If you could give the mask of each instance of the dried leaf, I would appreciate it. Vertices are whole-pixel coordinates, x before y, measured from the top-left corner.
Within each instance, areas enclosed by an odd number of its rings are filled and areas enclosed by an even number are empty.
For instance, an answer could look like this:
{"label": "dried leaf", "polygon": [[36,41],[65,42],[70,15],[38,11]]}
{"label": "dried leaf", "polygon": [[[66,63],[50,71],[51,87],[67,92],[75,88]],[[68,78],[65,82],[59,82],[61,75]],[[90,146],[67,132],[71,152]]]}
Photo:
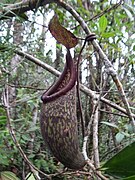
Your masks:
{"label": "dried leaf", "polygon": [[73,33],[72,33],[62,26],[59,21],[57,15],[54,15],[52,19],[50,20],[49,25],[49,29],[54,38],[60,43],[64,45],[65,47],[69,49],[75,47],[77,45],[78,41],[78,40]]}

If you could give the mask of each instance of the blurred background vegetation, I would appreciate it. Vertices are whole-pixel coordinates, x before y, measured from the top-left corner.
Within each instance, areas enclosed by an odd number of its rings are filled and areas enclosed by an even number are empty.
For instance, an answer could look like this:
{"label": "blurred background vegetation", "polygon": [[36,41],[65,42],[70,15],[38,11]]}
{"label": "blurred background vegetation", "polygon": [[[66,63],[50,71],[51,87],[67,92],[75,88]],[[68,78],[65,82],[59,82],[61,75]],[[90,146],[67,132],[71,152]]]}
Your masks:
{"label": "blurred background vegetation", "polygon": [[[20,15],[15,15],[6,19],[2,19],[3,15],[0,15],[0,94],[1,98],[0,107],[0,172],[6,171],[10,171],[14,173],[21,179],[25,179],[30,170],[28,166],[18,151],[18,147],[14,144],[9,131],[9,126],[7,122],[7,117],[5,109],[3,105],[3,92],[7,87],[10,104],[10,112],[12,127],[18,142],[30,161],[39,169],[48,174],[58,173],[63,169],[63,165],[58,163],[48,150],[41,137],[39,121],[41,100],[40,99],[42,94],[56,79],[56,77],[41,67],[25,58],[20,56],[15,53],[16,48],[22,50],[44,62],[61,72],[62,72],[65,61],[65,48],[52,37],[48,30],[48,23],[53,14],[57,12],[61,24],[68,29],[75,35],[80,38],[85,38],[86,34],[74,17],[66,10],[54,3],[51,3],[37,9],[32,9]],[[73,0],[71,1],[65,0],[65,2],[75,9],[87,24],[92,32],[96,34],[99,44],[117,71],[131,108],[132,113],[135,113],[135,27],[135,1],[126,1],[120,5],[114,6],[119,2],[115,1],[99,0],[95,1],[89,0]],[[98,128],[99,154],[101,164],[119,152],[121,149],[135,140],[135,136],[132,125],[127,116],[114,108],[102,102],[99,102],[99,124]],[[107,99],[124,108],[120,95],[111,77],[106,74],[104,65],[97,54],[92,47],[87,45],[83,52],[82,57],[80,81],[88,88],[100,94]],[[93,107],[92,98],[81,92],[81,98],[86,126],[89,122],[91,117]],[[54,179],[85,179],[89,178],[94,179],[94,175],[91,176],[86,173],[78,175],[77,173],[72,174],[57,175]],[[2,0],[0,3],[0,14],[5,6],[19,2],[15,0]],[[93,159],[92,138],[92,132],[89,138],[88,153],[90,158]],[[72,50],[72,56],[77,57],[83,43],[80,39],[78,46]],[[80,118],[78,113],[78,119]]]}

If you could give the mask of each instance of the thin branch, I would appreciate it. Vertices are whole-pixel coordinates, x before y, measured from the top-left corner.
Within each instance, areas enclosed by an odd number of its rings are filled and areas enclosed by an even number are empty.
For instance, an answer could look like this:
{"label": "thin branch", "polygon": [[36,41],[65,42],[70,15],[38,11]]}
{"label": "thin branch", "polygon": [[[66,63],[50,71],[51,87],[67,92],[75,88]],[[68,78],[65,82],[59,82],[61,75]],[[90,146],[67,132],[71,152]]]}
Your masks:
{"label": "thin branch", "polygon": [[[108,8],[107,8],[101,12],[95,15],[89,19],[85,21],[85,23],[89,22],[93,20],[95,20],[104,15],[104,14],[108,14],[110,11],[115,9],[122,4],[123,0],[120,0],[120,2],[113,5],[112,7]],[[78,25],[72,28],[73,29],[74,29],[80,26],[80,24],[78,24]]]}
{"label": "thin branch", "polygon": [[94,99],[93,102],[93,111],[92,115],[93,123],[93,147],[94,157],[94,161],[96,169],[98,169],[100,165],[99,161],[99,157],[98,144],[98,123],[99,119],[98,110],[98,102],[100,102],[96,99]]}
{"label": "thin branch", "polygon": [[[19,50],[15,50],[15,54],[16,53],[21,56],[26,58],[26,59],[31,61],[32,62],[45,69],[54,75],[58,77],[59,77],[61,73],[49,65],[32,56],[33,55],[29,55],[29,54]],[[109,100],[103,97],[101,97],[100,100],[101,101],[106,104],[114,108],[115,109],[116,109],[125,114],[128,115],[126,111],[127,110]],[[80,85],[80,90],[86,94],[87,95],[93,98],[94,97],[96,96],[97,100],[99,97],[98,93],[97,95],[96,92],[91,90],[92,89],[89,89],[85,86],[81,84]],[[135,114],[132,113],[132,115],[135,119]]]}
{"label": "thin branch", "polygon": [[[125,109],[113,102],[103,97],[101,97],[100,101],[101,101],[106,104],[110,106],[119,111],[120,111],[125,114],[128,115],[126,109]],[[98,92],[94,91],[93,91],[89,89],[85,86],[81,84],[80,83],[80,88],[82,92],[83,92],[89,96],[92,97],[97,96],[97,100],[99,96],[100,95],[96,94]],[[135,114],[132,113],[132,115],[135,119]]]}
{"label": "thin branch", "polygon": [[91,162],[89,158],[87,161],[87,163],[96,175],[102,179],[103,180],[110,180],[107,178],[98,171],[96,169]]}
{"label": "thin branch", "polygon": [[108,14],[110,11],[115,9],[123,3],[121,2],[125,2],[123,0],[119,0],[121,1],[117,3],[112,6],[113,7],[108,8],[101,12],[95,15],[85,22],[88,22],[96,19],[104,15],[104,14]]}
{"label": "thin branch", "polygon": [[80,112],[81,122],[82,129],[82,133],[83,139],[85,136],[85,131],[84,122],[84,118],[82,106],[80,94],[80,77],[79,79],[80,75],[80,69],[81,55],[84,48],[86,44],[86,39],[79,53],[77,64],[76,67],[77,65],[77,90],[78,104]]}
{"label": "thin branch", "polygon": [[[83,171],[79,170],[81,171],[69,171],[71,172],[67,171],[68,172],[63,171],[53,174],[51,174],[51,177],[56,177],[60,175],[68,175],[72,176],[73,175],[77,175],[78,178],[78,174],[82,175],[86,175],[87,176],[91,175],[91,172],[87,172]],[[109,180],[107,178],[102,175],[99,175],[99,177],[103,180]],[[88,165],[90,163],[91,168],[93,170],[95,170],[95,168],[93,169],[93,166],[91,166],[92,165],[90,161],[88,161]],[[98,172],[98,174],[99,174],[99,173]]]}
{"label": "thin branch", "polygon": [[21,14],[22,14],[30,10],[32,10],[36,9],[41,6],[43,6],[49,3],[53,3],[53,0],[22,0],[21,2],[7,5],[3,7],[2,6],[2,10],[0,10],[0,20],[6,19],[11,17],[15,17],[16,15],[21,16]]}
{"label": "thin branch", "polygon": [[126,115],[121,114],[108,111],[107,111],[103,109],[99,109],[99,111],[109,114],[113,114],[114,115],[123,117],[128,118],[128,116]]}
{"label": "thin branch", "polygon": [[[93,97],[93,101],[94,107],[93,105],[93,110],[89,123],[87,127],[87,130],[85,134],[86,136],[84,138],[83,143],[82,152],[86,161],[87,161],[87,163],[93,171],[97,176],[104,180],[108,180],[105,176],[101,174],[101,172],[96,169],[98,169],[100,164],[99,161],[98,143],[98,104],[100,99],[100,95],[98,100],[96,95],[94,96]],[[88,159],[87,152],[87,144],[91,131],[90,131],[92,123],[93,123],[93,145],[94,157],[95,167],[93,164],[89,158]]]}
{"label": "thin branch", "polygon": [[8,84],[10,83],[6,84],[11,87],[20,88],[32,89],[37,91],[46,90],[42,88],[38,88],[37,86],[26,86],[18,84],[19,85],[13,84]]}
{"label": "thin branch", "polygon": [[33,62],[39,66],[45,69],[49,72],[53,74],[58,77],[59,77],[61,73],[57,70],[52,67],[46,63],[45,63],[37,58],[36,58],[29,54],[19,50],[14,50],[14,52],[23,57],[31,61],[32,62]]}

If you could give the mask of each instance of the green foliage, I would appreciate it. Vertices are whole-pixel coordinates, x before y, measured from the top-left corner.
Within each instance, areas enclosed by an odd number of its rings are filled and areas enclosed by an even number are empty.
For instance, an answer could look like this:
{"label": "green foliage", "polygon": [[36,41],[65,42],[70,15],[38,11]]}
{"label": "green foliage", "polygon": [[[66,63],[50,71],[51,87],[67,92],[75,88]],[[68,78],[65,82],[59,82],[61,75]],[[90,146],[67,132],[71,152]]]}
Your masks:
{"label": "green foliage", "polygon": [[31,173],[29,173],[26,178],[28,179],[26,180],[36,180],[33,174]]}
{"label": "green foliage", "polygon": [[134,180],[135,178],[135,176],[131,176],[129,177],[120,179],[123,180]]}
{"label": "green foliage", "polygon": [[135,176],[135,142],[129,145],[114,156],[103,165],[102,168],[106,168],[105,172],[114,176],[118,176],[122,178],[129,178],[129,176],[132,176],[132,179],[134,174]]}
{"label": "green foliage", "polygon": [[105,16],[101,16],[101,18],[99,20],[99,31],[101,32],[101,36],[103,32],[104,33],[106,29],[108,22],[107,23],[107,18]]}
{"label": "green foliage", "polygon": [[[13,145],[12,142],[11,140],[10,142],[10,136],[9,132],[7,128],[5,128],[7,120],[6,116],[0,116],[0,143],[1,141],[0,146],[0,162],[1,166],[6,167],[7,166],[11,163],[11,159],[15,152],[13,149],[10,149],[10,152],[8,152],[9,150],[8,146],[9,147]],[[0,108],[0,112],[2,113],[3,112],[4,114],[4,109],[2,108]],[[1,168],[0,166],[0,171],[1,169]]]}
{"label": "green foliage", "polygon": [[57,167],[56,167],[52,158],[51,157],[49,161],[47,161],[44,159],[36,159],[35,162],[36,166],[40,169],[45,169],[43,170],[47,173],[52,173],[56,171]]}
{"label": "green foliage", "polygon": [[19,178],[13,173],[9,171],[4,171],[0,173],[1,177],[1,180],[19,180]]}

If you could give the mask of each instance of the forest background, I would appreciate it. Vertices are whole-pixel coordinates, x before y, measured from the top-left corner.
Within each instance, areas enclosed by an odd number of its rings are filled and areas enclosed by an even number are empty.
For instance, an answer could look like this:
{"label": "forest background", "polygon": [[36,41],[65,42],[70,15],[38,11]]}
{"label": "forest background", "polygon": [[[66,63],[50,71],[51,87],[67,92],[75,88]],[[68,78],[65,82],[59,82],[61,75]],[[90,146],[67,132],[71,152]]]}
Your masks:
{"label": "forest background", "polygon": [[[134,142],[135,138],[134,128],[135,110],[135,33],[135,4],[134,0],[117,1],[97,0],[74,0],[70,1],[66,0],[25,0],[21,1],[13,0],[1,0],[0,5],[0,94],[1,98],[0,107],[0,164],[1,180],[8,178],[13,179],[49,179],[47,178],[57,179],[131,179],[135,178],[135,146]],[[63,165],[58,162],[48,150],[44,143],[41,135],[39,121],[41,101],[40,98],[43,92],[55,81],[62,71],[65,63],[65,48],[58,42],[54,39],[48,30],[48,23],[55,12],[57,14],[60,22],[64,27],[72,32],[75,36],[80,38],[78,45],[71,50],[73,58],[77,58],[84,41],[83,39],[92,32],[96,34],[97,38],[92,44],[87,44],[82,54],[82,60],[80,66],[80,81],[81,99],[86,129],[90,130],[88,135],[87,152],[91,162],[86,169],[78,171],[64,170]],[[80,114],[78,108],[78,124],[80,136],[80,142],[83,143],[81,133]],[[104,165],[100,173],[99,169],[106,161],[106,166]],[[107,161],[112,157],[112,161]]]}

